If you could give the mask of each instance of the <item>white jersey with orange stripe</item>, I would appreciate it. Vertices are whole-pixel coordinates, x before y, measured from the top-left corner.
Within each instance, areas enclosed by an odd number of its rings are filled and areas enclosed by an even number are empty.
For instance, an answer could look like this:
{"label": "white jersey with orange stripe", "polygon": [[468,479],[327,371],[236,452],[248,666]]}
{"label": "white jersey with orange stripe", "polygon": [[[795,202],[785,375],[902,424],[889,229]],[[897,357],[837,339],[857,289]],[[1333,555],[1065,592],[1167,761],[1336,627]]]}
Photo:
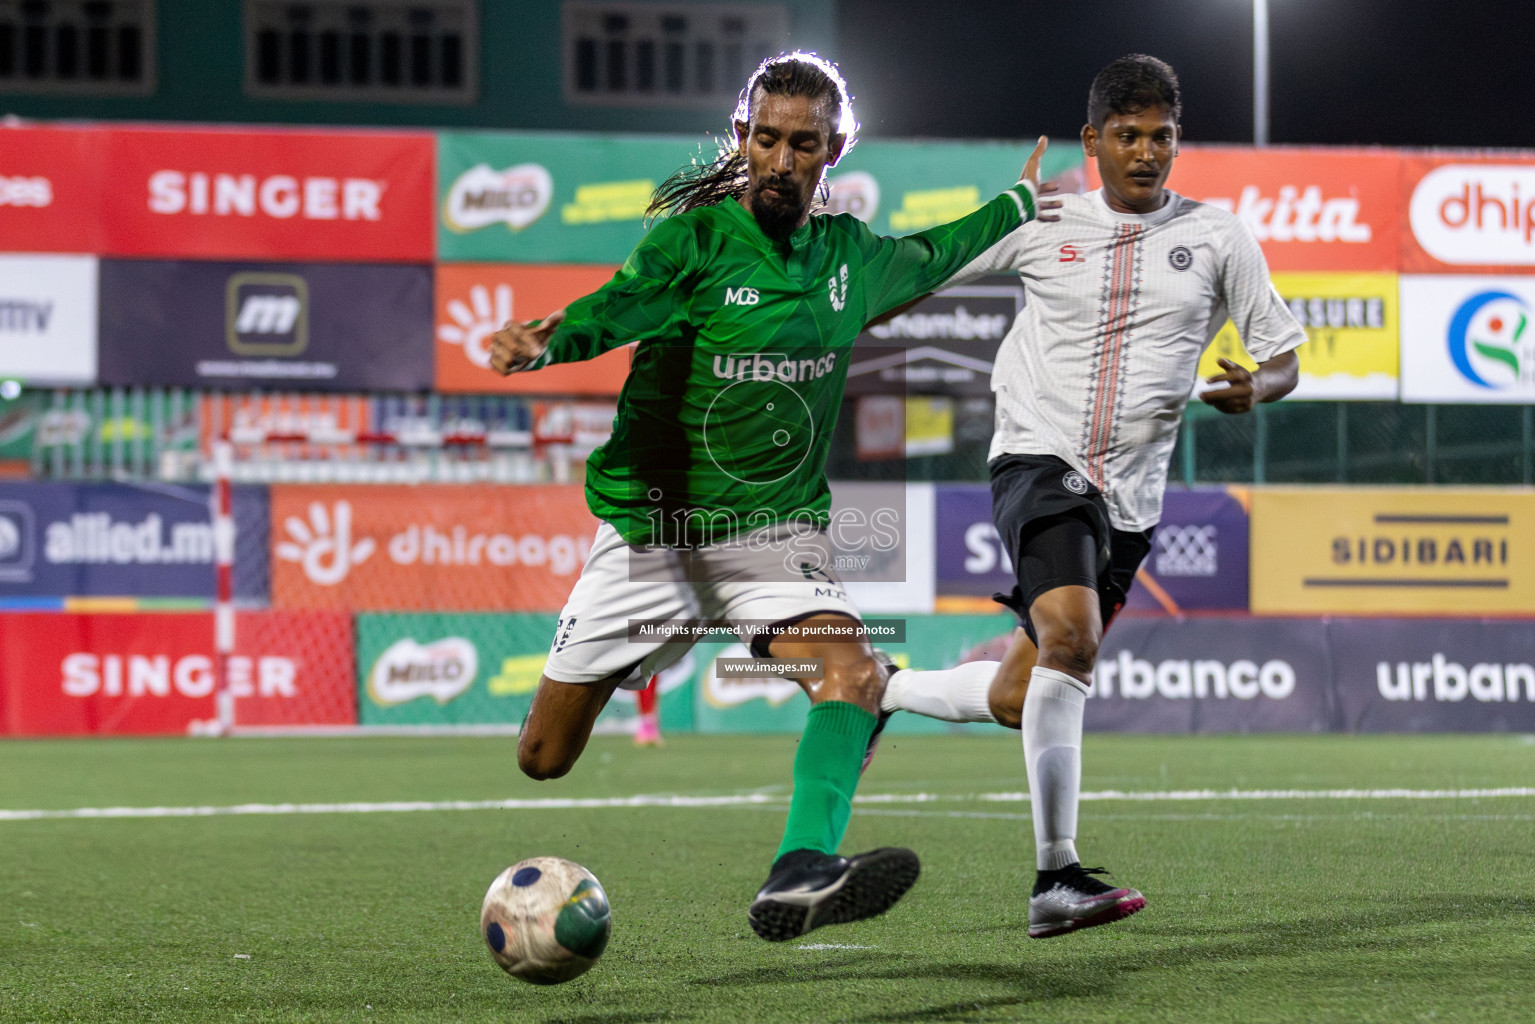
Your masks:
{"label": "white jersey with orange stripe", "polygon": [[1159,521],[1168,466],[1184,408],[1193,390],[1199,355],[1230,316],[1251,355],[1261,363],[1304,343],[1306,334],[1272,285],[1262,251],[1248,228],[1233,214],[1170,192],[1162,209],[1144,216],[1118,213],[1097,192],[1065,196],[1059,222],[1030,222],[1011,233],[946,283],[959,285],[989,273],[1017,270],[1026,290],[1026,302],[1002,344],[991,379],[998,406],[991,454],[1055,455],[1096,483],[1106,498],[1112,525],[1121,530],[1146,530]]}

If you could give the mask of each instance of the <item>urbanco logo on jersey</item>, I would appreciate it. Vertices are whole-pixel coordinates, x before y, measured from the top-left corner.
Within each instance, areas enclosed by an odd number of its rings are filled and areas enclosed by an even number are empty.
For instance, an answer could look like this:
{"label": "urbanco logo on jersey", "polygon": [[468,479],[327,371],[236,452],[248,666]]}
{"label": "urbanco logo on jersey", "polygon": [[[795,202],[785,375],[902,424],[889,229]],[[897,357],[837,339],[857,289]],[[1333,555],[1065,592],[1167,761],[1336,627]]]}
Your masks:
{"label": "urbanco logo on jersey", "polygon": [[1445,263],[1460,265],[1535,265],[1535,165],[1449,164],[1428,172],[1415,187],[1409,207],[1409,218],[1414,237],[1428,254]]}
{"label": "urbanco logo on jersey", "polygon": [[865,223],[872,223],[878,211],[880,198],[880,188],[877,179],[867,172],[853,171],[828,178],[828,200],[825,207],[820,212],[831,215],[845,213],[850,214]]}
{"label": "urbanco logo on jersey", "polygon": [[514,293],[512,285],[502,282],[492,288],[482,284],[474,284],[469,288],[467,304],[462,298],[451,298],[447,304],[447,313],[451,322],[438,324],[437,337],[442,343],[459,346],[470,362],[479,367],[490,367],[490,343],[495,333],[513,317]]}
{"label": "urbanco logo on jersey", "polygon": [[478,650],[472,641],[461,637],[449,637],[424,645],[411,638],[404,638],[391,645],[378,658],[368,676],[368,694],[375,703],[384,706],[398,705],[424,696],[432,697],[438,704],[445,704],[462,694],[472,685],[478,674]]}
{"label": "urbanco logo on jersey", "polygon": [[498,171],[481,162],[455,179],[445,198],[442,214],[445,225],[451,230],[462,233],[479,230],[497,223],[504,223],[513,232],[520,231],[533,224],[547,211],[553,196],[553,178],[545,167],[532,163],[520,164]]}
{"label": "urbanco logo on jersey", "polygon": [[1495,390],[1535,390],[1535,331],[1529,331],[1529,304],[1520,296],[1501,290],[1486,290],[1470,296],[1455,311],[1448,327],[1446,341],[1451,359],[1457,371],[1470,382],[1480,387]]}
{"label": "urbanco logo on jersey", "polygon": [[1296,186],[1287,184],[1279,187],[1275,195],[1267,197],[1257,185],[1245,185],[1237,199],[1216,196],[1200,198],[1205,204],[1232,212],[1248,226],[1259,241],[1362,244],[1370,242],[1374,235],[1371,224],[1360,221],[1360,200],[1354,196],[1326,196],[1319,185]]}

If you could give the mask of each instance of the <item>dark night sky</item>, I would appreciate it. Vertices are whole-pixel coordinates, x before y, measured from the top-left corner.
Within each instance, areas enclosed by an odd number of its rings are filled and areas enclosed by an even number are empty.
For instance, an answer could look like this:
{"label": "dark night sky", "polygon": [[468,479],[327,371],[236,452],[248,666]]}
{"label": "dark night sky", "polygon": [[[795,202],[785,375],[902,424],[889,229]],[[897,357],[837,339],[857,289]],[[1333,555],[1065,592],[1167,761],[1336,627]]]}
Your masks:
{"label": "dark night sky", "polygon": [[[1095,71],[1127,52],[1147,52],[1173,64],[1183,85],[1185,139],[1198,142],[1251,142],[1252,26],[1250,0],[1087,0],[1083,2],[838,0],[838,60],[855,95],[857,113],[868,135],[1017,138],[1040,133],[1075,136],[1084,119],[1086,93]],[[1272,143],[1535,147],[1535,0],[1416,0],[1270,0]]]}

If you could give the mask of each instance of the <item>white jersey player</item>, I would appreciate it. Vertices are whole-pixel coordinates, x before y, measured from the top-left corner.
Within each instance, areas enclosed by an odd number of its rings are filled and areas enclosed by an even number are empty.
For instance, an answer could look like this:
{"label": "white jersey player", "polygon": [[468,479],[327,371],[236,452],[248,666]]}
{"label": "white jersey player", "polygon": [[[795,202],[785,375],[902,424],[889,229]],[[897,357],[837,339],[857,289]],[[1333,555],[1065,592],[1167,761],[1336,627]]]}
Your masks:
{"label": "white jersey player", "polygon": [[1016,569],[1017,585],[1005,599],[1023,626],[1002,662],[975,662],[942,672],[898,671],[889,681],[881,711],[908,710],[952,721],[993,721],[1022,730],[1035,830],[1037,875],[1030,904],[1030,936],[1047,937],[1124,918],[1146,905],[1140,892],[1106,885],[1080,864],[1075,848],[1083,712],[1102,632],[1122,605],[1160,515],[1168,465],[1185,404],[1194,388],[1199,355],[1229,316],[1259,365],[1255,373],[1227,360],[1199,398],[1224,413],[1245,413],[1257,402],[1278,400],[1295,388],[1303,330],[1270,284],[1264,256],[1250,232],[1234,215],[1169,192],[1164,186],[1178,149],[1180,102],[1176,76],[1167,64],[1142,54],[1115,60],[1094,79],[1082,141],[1103,182],[1102,190],[1065,198],[1060,222],[1020,227],[950,282],[1016,269],[1026,288],[1026,304],[1001,347],[993,377],[997,420],[989,461],[996,526]]}

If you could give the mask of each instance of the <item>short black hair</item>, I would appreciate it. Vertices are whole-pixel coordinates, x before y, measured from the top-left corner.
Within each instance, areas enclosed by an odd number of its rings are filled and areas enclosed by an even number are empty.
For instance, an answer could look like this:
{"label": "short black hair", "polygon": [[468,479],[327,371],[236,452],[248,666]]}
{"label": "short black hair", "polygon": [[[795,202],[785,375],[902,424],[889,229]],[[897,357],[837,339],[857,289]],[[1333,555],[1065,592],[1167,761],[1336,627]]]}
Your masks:
{"label": "short black hair", "polygon": [[1175,124],[1181,123],[1181,96],[1177,75],[1169,65],[1160,59],[1143,54],[1130,54],[1113,61],[1097,74],[1090,89],[1087,112],[1089,125],[1100,129],[1111,114],[1135,113],[1154,106],[1164,106],[1170,109]]}

